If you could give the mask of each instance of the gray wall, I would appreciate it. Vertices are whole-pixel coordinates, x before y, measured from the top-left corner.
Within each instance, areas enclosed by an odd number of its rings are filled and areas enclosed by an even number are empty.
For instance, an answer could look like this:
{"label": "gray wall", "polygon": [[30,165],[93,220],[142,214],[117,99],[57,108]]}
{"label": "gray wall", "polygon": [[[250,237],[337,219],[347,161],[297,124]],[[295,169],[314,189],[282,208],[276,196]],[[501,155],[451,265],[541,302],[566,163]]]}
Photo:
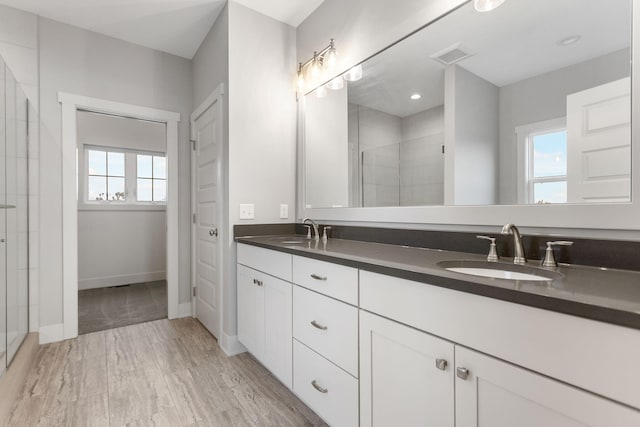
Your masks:
{"label": "gray wall", "polygon": [[499,198],[500,204],[517,204],[517,176],[516,161],[517,155],[515,129],[518,126],[566,116],[566,99],[567,95],[629,76],[630,68],[630,52],[626,49],[602,56],[591,60],[534,77],[500,88],[500,145]]}
{"label": "gray wall", "polygon": [[74,159],[61,159],[61,109],[57,99],[59,91],[179,112],[183,119],[179,124],[179,223],[180,264],[179,275],[180,280],[179,301],[187,303],[190,299],[190,180],[189,117],[192,107],[191,76],[191,61],[46,19],[39,18],[39,27],[41,163],[40,174],[41,193],[40,205],[46,207],[40,216],[41,246],[47,248],[46,256],[41,257],[41,272],[40,301],[47,301],[40,308],[40,327],[62,323],[62,233],[61,168],[74,167]]}

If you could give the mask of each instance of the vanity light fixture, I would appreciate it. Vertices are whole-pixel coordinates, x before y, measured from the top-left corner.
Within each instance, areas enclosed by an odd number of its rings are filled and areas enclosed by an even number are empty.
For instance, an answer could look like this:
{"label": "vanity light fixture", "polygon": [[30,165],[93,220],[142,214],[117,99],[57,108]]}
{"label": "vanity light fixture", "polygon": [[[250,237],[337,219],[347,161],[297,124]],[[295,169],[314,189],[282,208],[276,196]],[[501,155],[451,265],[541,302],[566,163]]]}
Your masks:
{"label": "vanity light fixture", "polygon": [[344,79],[350,82],[354,82],[360,80],[363,76],[363,72],[362,65],[355,65],[357,66],[353,67],[343,74],[344,78]]}
{"label": "vanity light fixture", "polygon": [[315,94],[317,98],[323,98],[327,96],[327,90],[326,85],[324,85],[319,87],[315,90]]}
{"label": "vanity light fixture", "polygon": [[421,94],[417,93],[415,93],[410,96],[411,101],[412,100],[417,100],[421,99]]}
{"label": "vanity light fixture", "polygon": [[299,92],[304,92],[307,81],[312,85],[318,84],[324,69],[331,70],[334,68],[337,62],[337,52],[334,39],[330,39],[329,45],[319,51],[314,52],[313,57],[304,62],[299,62],[297,73],[297,88]]}
{"label": "vanity light fixture", "polygon": [[476,11],[481,12],[488,12],[493,10],[502,5],[506,0],[474,0],[474,7]]}
{"label": "vanity light fixture", "polygon": [[563,47],[571,45],[576,43],[581,39],[581,35],[571,35],[573,36],[566,37],[557,41],[556,44],[561,47]]}

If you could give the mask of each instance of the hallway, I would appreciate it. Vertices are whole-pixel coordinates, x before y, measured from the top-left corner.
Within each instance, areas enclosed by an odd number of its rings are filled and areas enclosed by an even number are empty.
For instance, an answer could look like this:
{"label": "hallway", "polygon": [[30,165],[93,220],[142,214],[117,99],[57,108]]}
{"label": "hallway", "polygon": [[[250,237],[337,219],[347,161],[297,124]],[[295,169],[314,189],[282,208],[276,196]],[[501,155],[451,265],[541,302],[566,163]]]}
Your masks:
{"label": "hallway", "polygon": [[28,377],[20,398],[14,407],[7,425],[12,426],[201,426],[308,426],[326,425],[319,418],[247,353],[229,358],[220,350],[215,339],[194,318],[162,320],[83,335],[75,339],[41,346],[32,371]]}

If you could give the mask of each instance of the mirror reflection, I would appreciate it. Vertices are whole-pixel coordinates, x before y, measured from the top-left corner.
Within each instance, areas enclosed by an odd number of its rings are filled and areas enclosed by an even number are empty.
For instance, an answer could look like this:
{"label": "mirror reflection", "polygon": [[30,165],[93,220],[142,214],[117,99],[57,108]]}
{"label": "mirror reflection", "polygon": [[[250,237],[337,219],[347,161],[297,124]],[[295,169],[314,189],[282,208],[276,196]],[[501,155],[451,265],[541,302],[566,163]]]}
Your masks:
{"label": "mirror reflection", "polygon": [[307,208],[448,205],[471,205],[629,202],[630,198],[631,151],[631,84],[630,79],[631,1],[586,2],[582,0],[509,0],[492,12],[480,13],[469,3],[361,64],[362,78],[321,86],[304,97],[305,198]]}

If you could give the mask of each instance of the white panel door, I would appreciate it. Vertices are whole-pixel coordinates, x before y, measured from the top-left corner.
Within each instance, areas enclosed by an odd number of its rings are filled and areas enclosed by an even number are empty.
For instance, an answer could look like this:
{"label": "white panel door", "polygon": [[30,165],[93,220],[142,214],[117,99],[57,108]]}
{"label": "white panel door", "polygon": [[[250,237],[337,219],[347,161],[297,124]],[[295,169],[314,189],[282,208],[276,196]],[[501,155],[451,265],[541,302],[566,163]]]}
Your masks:
{"label": "white panel door", "polygon": [[631,109],[630,91],[631,85],[629,77],[567,96],[567,168],[568,178],[567,189],[568,203],[630,201],[631,148],[631,133],[630,129]]}
{"label": "white panel door", "polygon": [[[579,389],[457,345],[455,351],[456,368],[464,369],[468,371],[466,378],[457,377],[455,390],[456,400],[456,427],[587,427],[623,427],[640,426],[640,412]],[[548,351],[561,351],[561,349],[548,349]]]}
{"label": "white panel door", "polygon": [[454,352],[454,344],[393,321],[360,310],[360,427],[381,426],[400,426],[404,427],[423,426],[454,427],[454,378],[453,374]]}
{"label": "white panel door", "polygon": [[219,208],[218,203],[220,179],[220,133],[218,127],[223,125],[219,121],[220,105],[217,101],[207,110],[195,120],[194,133],[195,147],[193,159],[193,175],[195,204],[194,257],[194,278],[196,290],[195,305],[196,316],[207,329],[215,336],[219,338],[220,323],[219,308],[220,288],[219,253],[220,249],[218,234],[219,220],[218,216]]}

